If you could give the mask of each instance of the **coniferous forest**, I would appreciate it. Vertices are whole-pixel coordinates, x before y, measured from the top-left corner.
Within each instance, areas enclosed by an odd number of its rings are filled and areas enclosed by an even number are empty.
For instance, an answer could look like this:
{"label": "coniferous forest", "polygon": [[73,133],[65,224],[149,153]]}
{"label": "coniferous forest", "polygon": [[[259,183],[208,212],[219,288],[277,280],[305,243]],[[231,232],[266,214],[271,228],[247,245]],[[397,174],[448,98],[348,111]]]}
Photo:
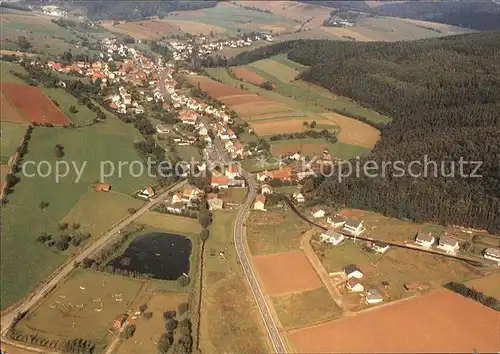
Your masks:
{"label": "coniferous forest", "polygon": [[[371,159],[380,165],[385,161],[404,161],[407,167],[411,161],[423,161],[425,154],[428,160],[438,162],[438,172],[436,178],[432,163],[427,169],[427,177],[402,176],[389,165],[386,177],[371,178],[354,176],[339,182],[337,177],[320,177],[315,180],[311,196],[321,202],[372,210],[391,216],[419,221],[432,221],[447,224],[470,226],[496,232],[500,232],[500,30],[407,42],[383,43],[364,43],[318,40],[284,42],[239,55],[229,60],[229,65],[239,65],[280,53],[288,52],[288,58],[311,68],[301,74],[302,78],[320,85],[338,94],[349,97],[372,109],[391,117],[393,121],[382,129],[382,139],[378,142],[370,156],[361,159],[360,164]],[[465,161],[483,161],[478,171],[480,178],[462,178],[457,164],[461,158]],[[414,163],[410,168],[414,176],[424,172],[424,167]],[[441,161],[445,163],[444,174],[451,174],[451,163],[455,162],[455,176],[442,176]],[[472,164],[462,168],[466,175],[471,174],[475,168]]]}

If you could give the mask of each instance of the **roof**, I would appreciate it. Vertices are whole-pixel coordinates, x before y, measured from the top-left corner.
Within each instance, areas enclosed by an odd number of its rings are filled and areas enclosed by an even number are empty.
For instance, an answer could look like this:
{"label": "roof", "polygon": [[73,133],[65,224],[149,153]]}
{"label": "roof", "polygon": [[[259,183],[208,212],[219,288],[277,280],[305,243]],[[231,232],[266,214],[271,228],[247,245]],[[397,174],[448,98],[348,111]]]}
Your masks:
{"label": "roof", "polygon": [[383,297],[378,290],[374,289],[369,289],[368,291],[367,289],[366,296],[367,300],[383,300]]}
{"label": "roof", "polygon": [[314,206],[314,208],[313,206],[311,210],[313,214],[314,213],[315,213],[319,211],[324,210],[319,206]]}
{"label": "roof", "polygon": [[419,232],[416,237],[416,239],[422,241],[427,242],[431,242],[434,238],[431,233],[426,234],[422,232]]}
{"label": "roof", "polygon": [[340,234],[330,229],[324,233],[326,235],[330,237],[333,237],[335,239],[339,239],[343,238],[343,235]]}
{"label": "roof", "polygon": [[353,264],[348,264],[350,265],[346,265],[343,270],[346,274],[350,274],[355,272],[356,271],[360,271],[358,267],[357,266]]}
{"label": "roof", "polygon": [[255,199],[255,203],[257,202],[261,202],[265,204],[266,200],[266,196],[264,195],[258,195]]}
{"label": "roof", "polygon": [[458,245],[458,241],[455,239],[445,235],[444,235],[439,238],[439,244],[441,245],[445,245],[454,246]]}
{"label": "roof", "polygon": [[154,190],[151,186],[147,186],[146,191],[148,192],[149,196],[151,196],[155,194]]}
{"label": "roof", "polygon": [[218,194],[216,193],[208,193],[207,196],[207,200],[218,198]]}
{"label": "roof", "polygon": [[336,223],[341,222],[345,222],[346,220],[346,218],[340,215],[336,215],[331,218],[332,222]]}
{"label": "roof", "polygon": [[226,176],[212,176],[211,180],[211,184],[224,185],[228,184],[229,180],[230,179]]}
{"label": "roof", "polygon": [[500,249],[494,248],[486,248],[484,252],[495,256],[498,257],[500,257]]}
{"label": "roof", "polygon": [[285,169],[281,169],[273,171],[268,172],[268,176],[272,178],[276,178],[281,179],[290,178],[292,173],[291,168],[283,168]]}
{"label": "roof", "polygon": [[345,226],[349,226],[353,228],[358,228],[359,226],[362,222],[353,220],[346,220],[345,222]]}
{"label": "roof", "polygon": [[121,322],[125,321],[128,317],[128,315],[123,313],[119,315],[118,315],[115,320],[115,321],[119,321]]}
{"label": "roof", "polygon": [[96,191],[109,191],[111,189],[111,185],[107,184],[97,184],[93,186]]}
{"label": "roof", "polygon": [[360,283],[357,278],[353,278],[355,277],[348,279],[347,283],[348,283],[351,288],[352,288],[358,284],[360,284]]}
{"label": "roof", "polygon": [[227,167],[227,171],[231,173],[238,173],[239,171],[238,165],[232,164]]}

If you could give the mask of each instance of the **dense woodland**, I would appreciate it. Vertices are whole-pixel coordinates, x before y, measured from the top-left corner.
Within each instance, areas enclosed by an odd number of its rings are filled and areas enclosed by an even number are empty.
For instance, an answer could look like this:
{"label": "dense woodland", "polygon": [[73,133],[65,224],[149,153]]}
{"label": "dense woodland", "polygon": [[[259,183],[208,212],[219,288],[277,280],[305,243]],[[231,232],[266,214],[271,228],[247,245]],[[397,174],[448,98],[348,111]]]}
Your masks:
{"label": "dense woodland", "polygon": [[[393,118],[393,122],[382,129],[382,137],[369,157],[361,159],[361,163],[372,159],[381,165],[383,161],[423,161],[424,155],[431,161],[446,162],[445,173],[451,171],[451,162],[457,162],[461,157],[466,161],[484,161],[478,171],[482,178],[461,178],[456,163],[456,177],[434,176],[433,165],[428,168],[428,178],[407,176],[393,177],[400,174],[388,165],[386,178],[351,177],[339,183],[336,177],[315,180],[312,195],[317,201],[373,210],[392,216],[420,221],[428,220],[448,224],[458,224],[487,229],[493,232],[500,232],[500,31],[494,31],[408,42],[386,43],[363,43],[317,40],[280,43],[240,55],[230,60],[229,64],[243,64],[279,53],[288,52],[288,58],[311,68],[302,73],[302,78],[323,86],[338,94],[346,96]],[[422,166],[413,165],[412,173],[423,172]],[[464,166],[464,173],[471,174],[474,166]]]}
{"label": "dense woodland", "polygon": [[[489,30],[500,29],[500,5],[490,1],[456,0],[433,1],[423,0],[408,1],[389,3],[374,7],[370,7],[363,1],[314,1],[314,5],[331,7],[339,9],[360,11],[371,15],[400,17],[441,23],[480,30]],[[313,1],[308,0],[304,1],[299,1],[308,3]]]}

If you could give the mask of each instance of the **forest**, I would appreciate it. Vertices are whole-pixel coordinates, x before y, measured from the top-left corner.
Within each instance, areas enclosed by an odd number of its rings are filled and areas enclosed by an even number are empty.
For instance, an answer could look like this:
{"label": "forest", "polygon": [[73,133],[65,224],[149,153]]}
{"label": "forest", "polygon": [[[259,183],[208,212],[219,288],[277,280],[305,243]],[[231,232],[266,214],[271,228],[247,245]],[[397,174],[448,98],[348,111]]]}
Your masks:
{"label": "forest", "polygon": [[[399,177],[393,166],[388,166],[386,177],[370,178],[363,176],[343,179],[318,177],[309,196],[319,202],[372,210],[391,216],[411,219],[419,222],[428,221],[486,229],[492,232],[500,232],[500,30],[407,42],[383,43],[363,43],[317,40],[285,42],[257,49],[250,53],[244,53],[229,60],[229,65],[239,65],[281,53],[288,53],[288,58],[311,68],[301,73],[302,79],[316,83],[338,94],[352,98],[361,104],[391,117],[394,121],[381,130],[382,137],[368,157],[360,159],[361,167],[367,161],[374,161],[380,166],[386,161],[421,162],[413,164],[409,173]],[[462,173],[457,172],[460,159],[467,161],[482,161],[477,173],[481,178],[468,177],[474,172],[474,164],[465,166]],[[437,161],[438,167],[421,163],[426,155],[427,161]],[[336,168],[336,173],[346,173],[344,165]],[[455,176],[449,176],[454,163]],[[426,171],[428,176],[414,176]]]}

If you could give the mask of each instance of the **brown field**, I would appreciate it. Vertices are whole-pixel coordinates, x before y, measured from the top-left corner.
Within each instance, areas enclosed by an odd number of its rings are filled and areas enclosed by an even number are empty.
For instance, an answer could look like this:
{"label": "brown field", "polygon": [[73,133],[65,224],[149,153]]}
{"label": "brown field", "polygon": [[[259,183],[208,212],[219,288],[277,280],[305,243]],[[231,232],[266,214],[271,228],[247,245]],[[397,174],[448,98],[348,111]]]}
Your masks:
{"label": "brown field", "polygon": [[323,116],[339,125],[341,129],[340,133],[338,135],[338,139],[342,142],[349,144],[372,148],[377,143],[380,138],[380,132],[375,128],[367,124],[352,118],[347,117],[337,113],[325,113]]}
{"label": "brown field", "polygon": [[250,83],[257,85],[259,85],[265,82],[266,82],[266,80],[256,73],[242,67],[234,67],[230,69],[237,78]]}
{"label": "brown field", "polygon": [[351,29],[351,28],[329,27],[323,26],[321,29],[328,33],[336,35],[340,37],[350,37],[355,38],[357,41],[368,42],[376,40],[372,38],[365,35],[360,34],[355,28]]}
{"label": "brown field", "polygon": [[467,286],[472,288],[483,293],[488,296],[493,297],[500,301],[500,273],[496,273],[482,278],[472,280],[466,283]]}
{"label": "brown field", "polygon": [[259,115],[264,113],[281,112],[285,111],[287,109],[282,104],[272,101],[263,99],[263,102],[259,102],[259,104],[253,103],[246,103],[230,107],[234,110],[245,120],[250,121],[253,119],[260,119]]}
{"label": "brown field", "polygon": [[206,92],[211,97],[217,99],[220,97],[229,96],[244,95],[248,95],[248,92],[231,86],[226,84],[219,83],[208,78],[201,76],[196,77],[191,78],[195,83],[200,85],[200,89]]}
{"label": "brown field", "polygon": [[54,125],[69,125],[71,122],[48,97],[43,94],[39,89],[35,87],[12,83],[3,83],[1,86],[1,93],[6,95],[10,102],[19,109],[22,113],[30,122],[37,123],[50,123]]}
{"label": "brown field", "polygon": [[155,19],[150,20],[129,22],[122,22],[118,25],[113,25],[114,21],[103,21],[102,26],[111,31],[131,36],[140,39],[146,39],[172,34],[180,34],[182,31],[177,27],[163,20]]}
{"label": "brown field", "polygon": [[9,12],[0,14],[0,24],[19,23],[31,24],[38,25],[45,25],[50,23],[50,16],[39,13],[27,13]]}
{"label": "brown field", "polygon": [[413,352],[429,353],[434,352],[497,352],[499,348],[500,336],[498,329],[498,316],[497,312],[476,302],[446,290],[440,290],[424,296],[386,306],[348,318],[290,331],[289,336],[298,352],[318,353],[323,352],[365,352],[392,352],[396,353]]}
{"label": "brown field", "polygon": [[320,154],[326,149],[328,149],[328,143],[311,143],[303,142],[301,145],[298,140],[294,141],[276,144],[271,144],[271,153],[276,156],[280,155],[284,155],[293,154],[298,152],[304,155],[315,155]]}
{"label": "brown field", "polygon": [[9,173],[10,167],[8,165],[4,164],[0,165],[0,184],[3,184],[5,180],[6,175]]}
{"label": "brown field", "polygon": [[237,106],[243,104],[252,103],[256,104],[257,102],[262,103],[264,103],[271,102],[267,99],[252,93],[247,93],[249,94],[242,94],[226,96],[219,97],[218,100],[222,101],[226,106],[231,107]]}
{"label": "brown field", "polygon": [[27,123],[27,120],[19,111],[7,98],[3,93],[0,93],[0,121],[4,122],[21,123]]}
{"label": "brown field", "polygon": [[289,252],[265,255],[253,256],[252,260],[266,290],[271,295],[282,294],[316,289],[323,286],[322,282],[313,269],[307,258],[302,251],[293,251]]}
{"label": "brown field", "polygon": [[30,53],[18,51],[14,51],[10,50],[0,49],[0,55],[11,55],[22,56],[24,55],[28,56],[32,56],[36,55],[34,53]]}

